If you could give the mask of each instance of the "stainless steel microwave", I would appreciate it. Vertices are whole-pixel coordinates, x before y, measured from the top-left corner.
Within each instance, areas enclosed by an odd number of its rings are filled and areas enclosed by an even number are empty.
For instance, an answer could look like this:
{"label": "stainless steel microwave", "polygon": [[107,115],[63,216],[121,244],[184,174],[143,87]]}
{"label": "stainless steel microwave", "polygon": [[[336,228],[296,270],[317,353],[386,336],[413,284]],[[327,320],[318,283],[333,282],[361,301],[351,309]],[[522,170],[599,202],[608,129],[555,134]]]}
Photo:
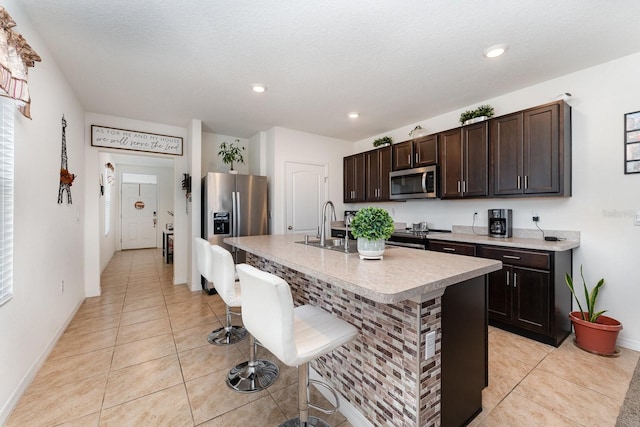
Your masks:
{"label": "stainless steel microwave", "polygon": [[438,198],[437,165],[433,165],[424,167],[390,172],[390,200],[418,199],[423,198]]}

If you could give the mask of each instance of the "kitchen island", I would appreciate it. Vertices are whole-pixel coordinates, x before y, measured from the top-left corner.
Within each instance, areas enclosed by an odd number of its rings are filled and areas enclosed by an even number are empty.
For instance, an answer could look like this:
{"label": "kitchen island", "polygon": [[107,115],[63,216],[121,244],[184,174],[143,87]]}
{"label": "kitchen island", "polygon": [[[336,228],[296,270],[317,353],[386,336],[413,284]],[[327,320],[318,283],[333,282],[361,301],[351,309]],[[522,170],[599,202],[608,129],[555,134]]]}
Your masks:
{"label": "kitchen island", "polygon": [[[296,243],[304,238],[299,235],[263,236],[226,238],[225,242],[247,252],[247,263],[282,277],[290,284],[295,304],[310,304],[321,307],[359,328],[359,335],[354,341],[313,363],[313,368],[339,391],[343,397],[374,425],[411,426],[460,425],[481,411],[481,391],[487,380],[487,323],[485,274],[501,269],[501,261],[395,247],[386,249],[383,260],[360,260],[357,254],[348,254]],[[435,355],[425,358],[427,336],[435,335]]]}

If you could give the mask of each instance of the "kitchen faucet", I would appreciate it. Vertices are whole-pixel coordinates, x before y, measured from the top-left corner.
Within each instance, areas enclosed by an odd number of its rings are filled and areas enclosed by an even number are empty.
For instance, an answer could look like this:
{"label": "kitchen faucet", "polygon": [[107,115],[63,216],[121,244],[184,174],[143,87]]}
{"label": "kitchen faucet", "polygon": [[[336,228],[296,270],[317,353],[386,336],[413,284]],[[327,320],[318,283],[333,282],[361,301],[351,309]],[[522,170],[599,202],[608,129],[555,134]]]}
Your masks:
{"label": "kitchen faucet", "polygon": [[320,232],[320,246],[324,247],[326,242],[326,209],[328,205],[331,207],[332,214],[333,216],[333,220],[336,220],[335,208],[333,204],[330,200],[329,200],[324,203],[322,210],[322,222]]}

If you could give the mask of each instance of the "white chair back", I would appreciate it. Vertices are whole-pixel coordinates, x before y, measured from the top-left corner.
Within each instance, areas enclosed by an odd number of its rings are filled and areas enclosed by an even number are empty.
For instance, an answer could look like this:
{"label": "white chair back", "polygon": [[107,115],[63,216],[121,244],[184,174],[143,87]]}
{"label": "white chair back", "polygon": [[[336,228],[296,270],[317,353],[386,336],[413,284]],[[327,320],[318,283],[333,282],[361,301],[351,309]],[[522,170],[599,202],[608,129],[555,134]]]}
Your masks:
{"label": "white chair back", "polygon": [[211,245],[210,251],[213,265],[213,283],[219,295],[227,305],[236,306],[240,305],[240,296],[236,290],[235,283],[235,277],[236,271],[234,262],[231,253],[227,250],[218,245]]}
{"label": "white chair back", "polygon": [[199,272],[208,282],[213,282],[213,265],[212,254],[210,250],[211,244],[207,240],[197,237],[194,240],[194,246],[196,261],[196,265]]}
{"label": "white chair back", "polygon": [[297,359],[297,352],[294,338],[294,309],[292,295],[288,283],[275,275],[261,271],[247,264],[240,264],[236,266],[239,277],[242,291],[242,315],[245,328],[266,348],[286,364]]}

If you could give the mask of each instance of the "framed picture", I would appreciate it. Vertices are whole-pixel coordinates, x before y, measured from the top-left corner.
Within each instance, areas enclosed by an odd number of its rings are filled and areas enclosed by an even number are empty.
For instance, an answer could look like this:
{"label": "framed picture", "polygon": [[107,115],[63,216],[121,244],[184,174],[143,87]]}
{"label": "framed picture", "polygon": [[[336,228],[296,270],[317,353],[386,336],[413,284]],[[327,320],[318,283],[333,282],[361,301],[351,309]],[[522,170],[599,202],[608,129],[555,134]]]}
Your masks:
{"label": "framed picture", "polygon": [[149,133],[145,132],[91,125],[91,146],[137,151],[183,156],[183,139],[179,137]]}
{"label": "framed picture", "polygon": [[625,167],[625,174],[640,173],[640,111],[628,113],[624,116],[625,125],[624,139]]}

